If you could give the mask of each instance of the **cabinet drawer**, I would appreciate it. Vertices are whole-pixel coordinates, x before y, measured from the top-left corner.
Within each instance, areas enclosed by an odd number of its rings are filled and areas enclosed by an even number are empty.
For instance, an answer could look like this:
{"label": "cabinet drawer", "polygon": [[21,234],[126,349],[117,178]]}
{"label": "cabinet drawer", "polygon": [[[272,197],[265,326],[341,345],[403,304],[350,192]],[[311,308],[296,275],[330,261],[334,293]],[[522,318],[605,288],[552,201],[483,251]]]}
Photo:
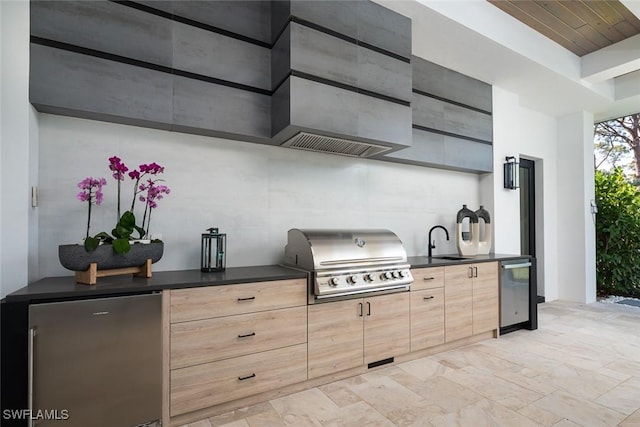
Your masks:
{"label": "cabinet drawer", "polygon": [[170,371],[171,377],[170,415],[174,416],[209,407],[225,402],[234,400],[307,380],[307,347],[305,343],[294,346],[259,353]]}
{"label": "cabinet drawer", "polygon": [[422,291],[411,292],[411,351],[415,351],[424,349],[444,343],[444,288],[436,288]]}
{"label": "cabinet drawer", "polygon": [[225,317],[178,323],[171,325],[171,369],[179,368],[273,349],[303,343],[307,341],[307,306],[298,307]]}
{"label": "cabinet drawer", "polygon": [[173,323],[248,313],[306,305],[307,301],[307,284],[305,279],[294,279],[253,283],[203,287],[175,290],[171,291],[171,322]]}
{"label": "cabinet drawer", "polygon": [[411,290],[419,290],[435,288],[439,288],[444,286],[444,267],[432,267],[428,268],[424,268],[412,269],[411,271],[414,281],[411,286]]}

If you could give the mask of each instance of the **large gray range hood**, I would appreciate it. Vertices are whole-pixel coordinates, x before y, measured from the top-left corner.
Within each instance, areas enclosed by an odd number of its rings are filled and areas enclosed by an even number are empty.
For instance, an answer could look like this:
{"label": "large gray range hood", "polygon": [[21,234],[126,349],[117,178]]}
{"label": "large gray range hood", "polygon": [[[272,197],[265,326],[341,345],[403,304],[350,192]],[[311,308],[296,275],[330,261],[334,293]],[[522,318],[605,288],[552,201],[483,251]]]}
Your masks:
{"label": "large gray range hood", "polygon": [[331,2],[333,7],[328,8],[322,2],[292,1],[273,2],[272,17],[272,29],[275,41],[271,57],[271,74],[273,87],[271,125],[274,144],[300,149],[358,157],[371,157],[411,146],[412,115],[410,103],[412,98],[411,45],[411,20],[372,2],[360,0]]}

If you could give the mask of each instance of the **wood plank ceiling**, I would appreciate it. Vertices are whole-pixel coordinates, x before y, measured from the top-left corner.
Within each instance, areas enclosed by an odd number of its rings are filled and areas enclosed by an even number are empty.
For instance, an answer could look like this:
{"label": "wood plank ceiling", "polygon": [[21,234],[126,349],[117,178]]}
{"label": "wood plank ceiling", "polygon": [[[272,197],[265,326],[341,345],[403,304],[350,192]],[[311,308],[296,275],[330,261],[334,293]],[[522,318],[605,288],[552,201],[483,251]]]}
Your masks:
{"label": "wood plank ceiling", "polygon": [[613,0],[488,0],[490,3],[579,56],[582,56],[640,33],[640,20],[619,1]]}

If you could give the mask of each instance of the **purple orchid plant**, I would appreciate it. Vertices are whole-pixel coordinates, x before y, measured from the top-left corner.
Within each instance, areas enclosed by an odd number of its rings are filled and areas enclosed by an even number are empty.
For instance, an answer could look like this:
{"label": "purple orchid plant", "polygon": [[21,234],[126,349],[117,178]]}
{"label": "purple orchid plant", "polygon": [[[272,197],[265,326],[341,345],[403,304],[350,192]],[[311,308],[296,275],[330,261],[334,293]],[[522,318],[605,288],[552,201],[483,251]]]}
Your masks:
{"label": "purple orchid plant", "polygon": [[[118,156],[109,157],[109,168],[112,173],[112,177],[117,181],[117,223],[110,236],[107,232],[102,232],[93,237],[89,236],[91,209],[91,203],[101,204],[103,199],[102,187],[107,181],[103,178],[98,179],[88,178],[82,181],[78,185],[83,191],[77,196],[80,201],[89,201],[89,216],[87,228],[87,236],[84,242],[85,250],[90,251],[95,250],[101,242],[113,245],[114,251],[119,254],[126,253],[130,250],[130,239],[143,239],[149,235],[149,231],[152,211],[158,207],[158,202],[170,193],[170,188],[160,182],[165,181],[158,176],[164,172],[164,168],[155,162],[148,164],[139,165],[138,169],[130,170]],[[134,181],[133,190],[133,196],[130,209],[121,214],[121,183],[128,177]],[[137,200],[144,203],[142,223],[138,226],[134,211]],[[138,237],[133,237],[134,232],[138,233]]]}
{"label": "purple orchid plant", "polygon": [[92,204],[100,205],[103,201],[104,198],[102,190],[103,186],[107,185],[106,178],[98,178],[88,177],[78,183],[78,188],[82,189],[76,196],[79,201],[88,203],[88,216],[87,223],[86,238],[89,238],[91,219]]}

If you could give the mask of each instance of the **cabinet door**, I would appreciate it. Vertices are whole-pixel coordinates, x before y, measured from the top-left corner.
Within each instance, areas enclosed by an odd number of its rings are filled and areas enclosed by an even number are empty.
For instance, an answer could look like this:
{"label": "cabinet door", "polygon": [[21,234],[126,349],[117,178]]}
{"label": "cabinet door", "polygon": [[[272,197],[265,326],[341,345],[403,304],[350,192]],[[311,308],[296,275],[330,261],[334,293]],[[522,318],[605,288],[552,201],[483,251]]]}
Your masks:
{"label": "cabinet door", "polygon": [[170,384],[171,401],[170,406],[171,417],[183,414],[289,385],[302,382],[307,379],[306,370],[307,349],[305,343],[282,348],[214,362],[196,365],[171,371]]}
{"label": "cabinet door", "polygon": [[410,351],[410,294],[406,292],[368,298],[364,299],[364,360],[366,364],[407,353]]}
{"label": "cabinet door", "polygon": [[471,272],[469,265],[445,266],[445,341],[449,342],[473,335],[472,295],[472,289],[473,281]]}
{"label": "cabinet door", "polygon": [[174,323],[270,310],[307,305],[307,285],[305,279],[292,279],[284,280],[215,286],[207,286],[175,290],[171,291],[171,323]]}
{"label": "cabinet door", "polygon": [[473,286],[473,334],[494,330],[499,327],[499,298],[498,263],[492,262],[478,264],[473,267],[477,268]]}
{"label": "cabinet door", "polygon": [[360,366],[363,364],[363,323],[362,319],[363,305],[362,299],[356,299],[312,305],[308,307],[308,375],[310,379]]}
{"label": "cabinet door", "polygon": [[444,267],[431,267],[427,268],[423,268],[411,269],[411,271],[414,281],[411,286],[411,290],[414,291],[436,288],[442,288],[444,285]]}
{"label": "cabinet door", "polygon": [[445,332],[444,327],[444,288],[437,288],[421,291],[411,291],[411,351],[415,351],[424,349],[444,343]]}
{"label": "cabinet door", "polygon": [[170,367],[174,369],[289,346],[306,342],[306,334],[307,306],[302,306],[285,309],[208,319],[172,324],[170,329],[171,349]]}

